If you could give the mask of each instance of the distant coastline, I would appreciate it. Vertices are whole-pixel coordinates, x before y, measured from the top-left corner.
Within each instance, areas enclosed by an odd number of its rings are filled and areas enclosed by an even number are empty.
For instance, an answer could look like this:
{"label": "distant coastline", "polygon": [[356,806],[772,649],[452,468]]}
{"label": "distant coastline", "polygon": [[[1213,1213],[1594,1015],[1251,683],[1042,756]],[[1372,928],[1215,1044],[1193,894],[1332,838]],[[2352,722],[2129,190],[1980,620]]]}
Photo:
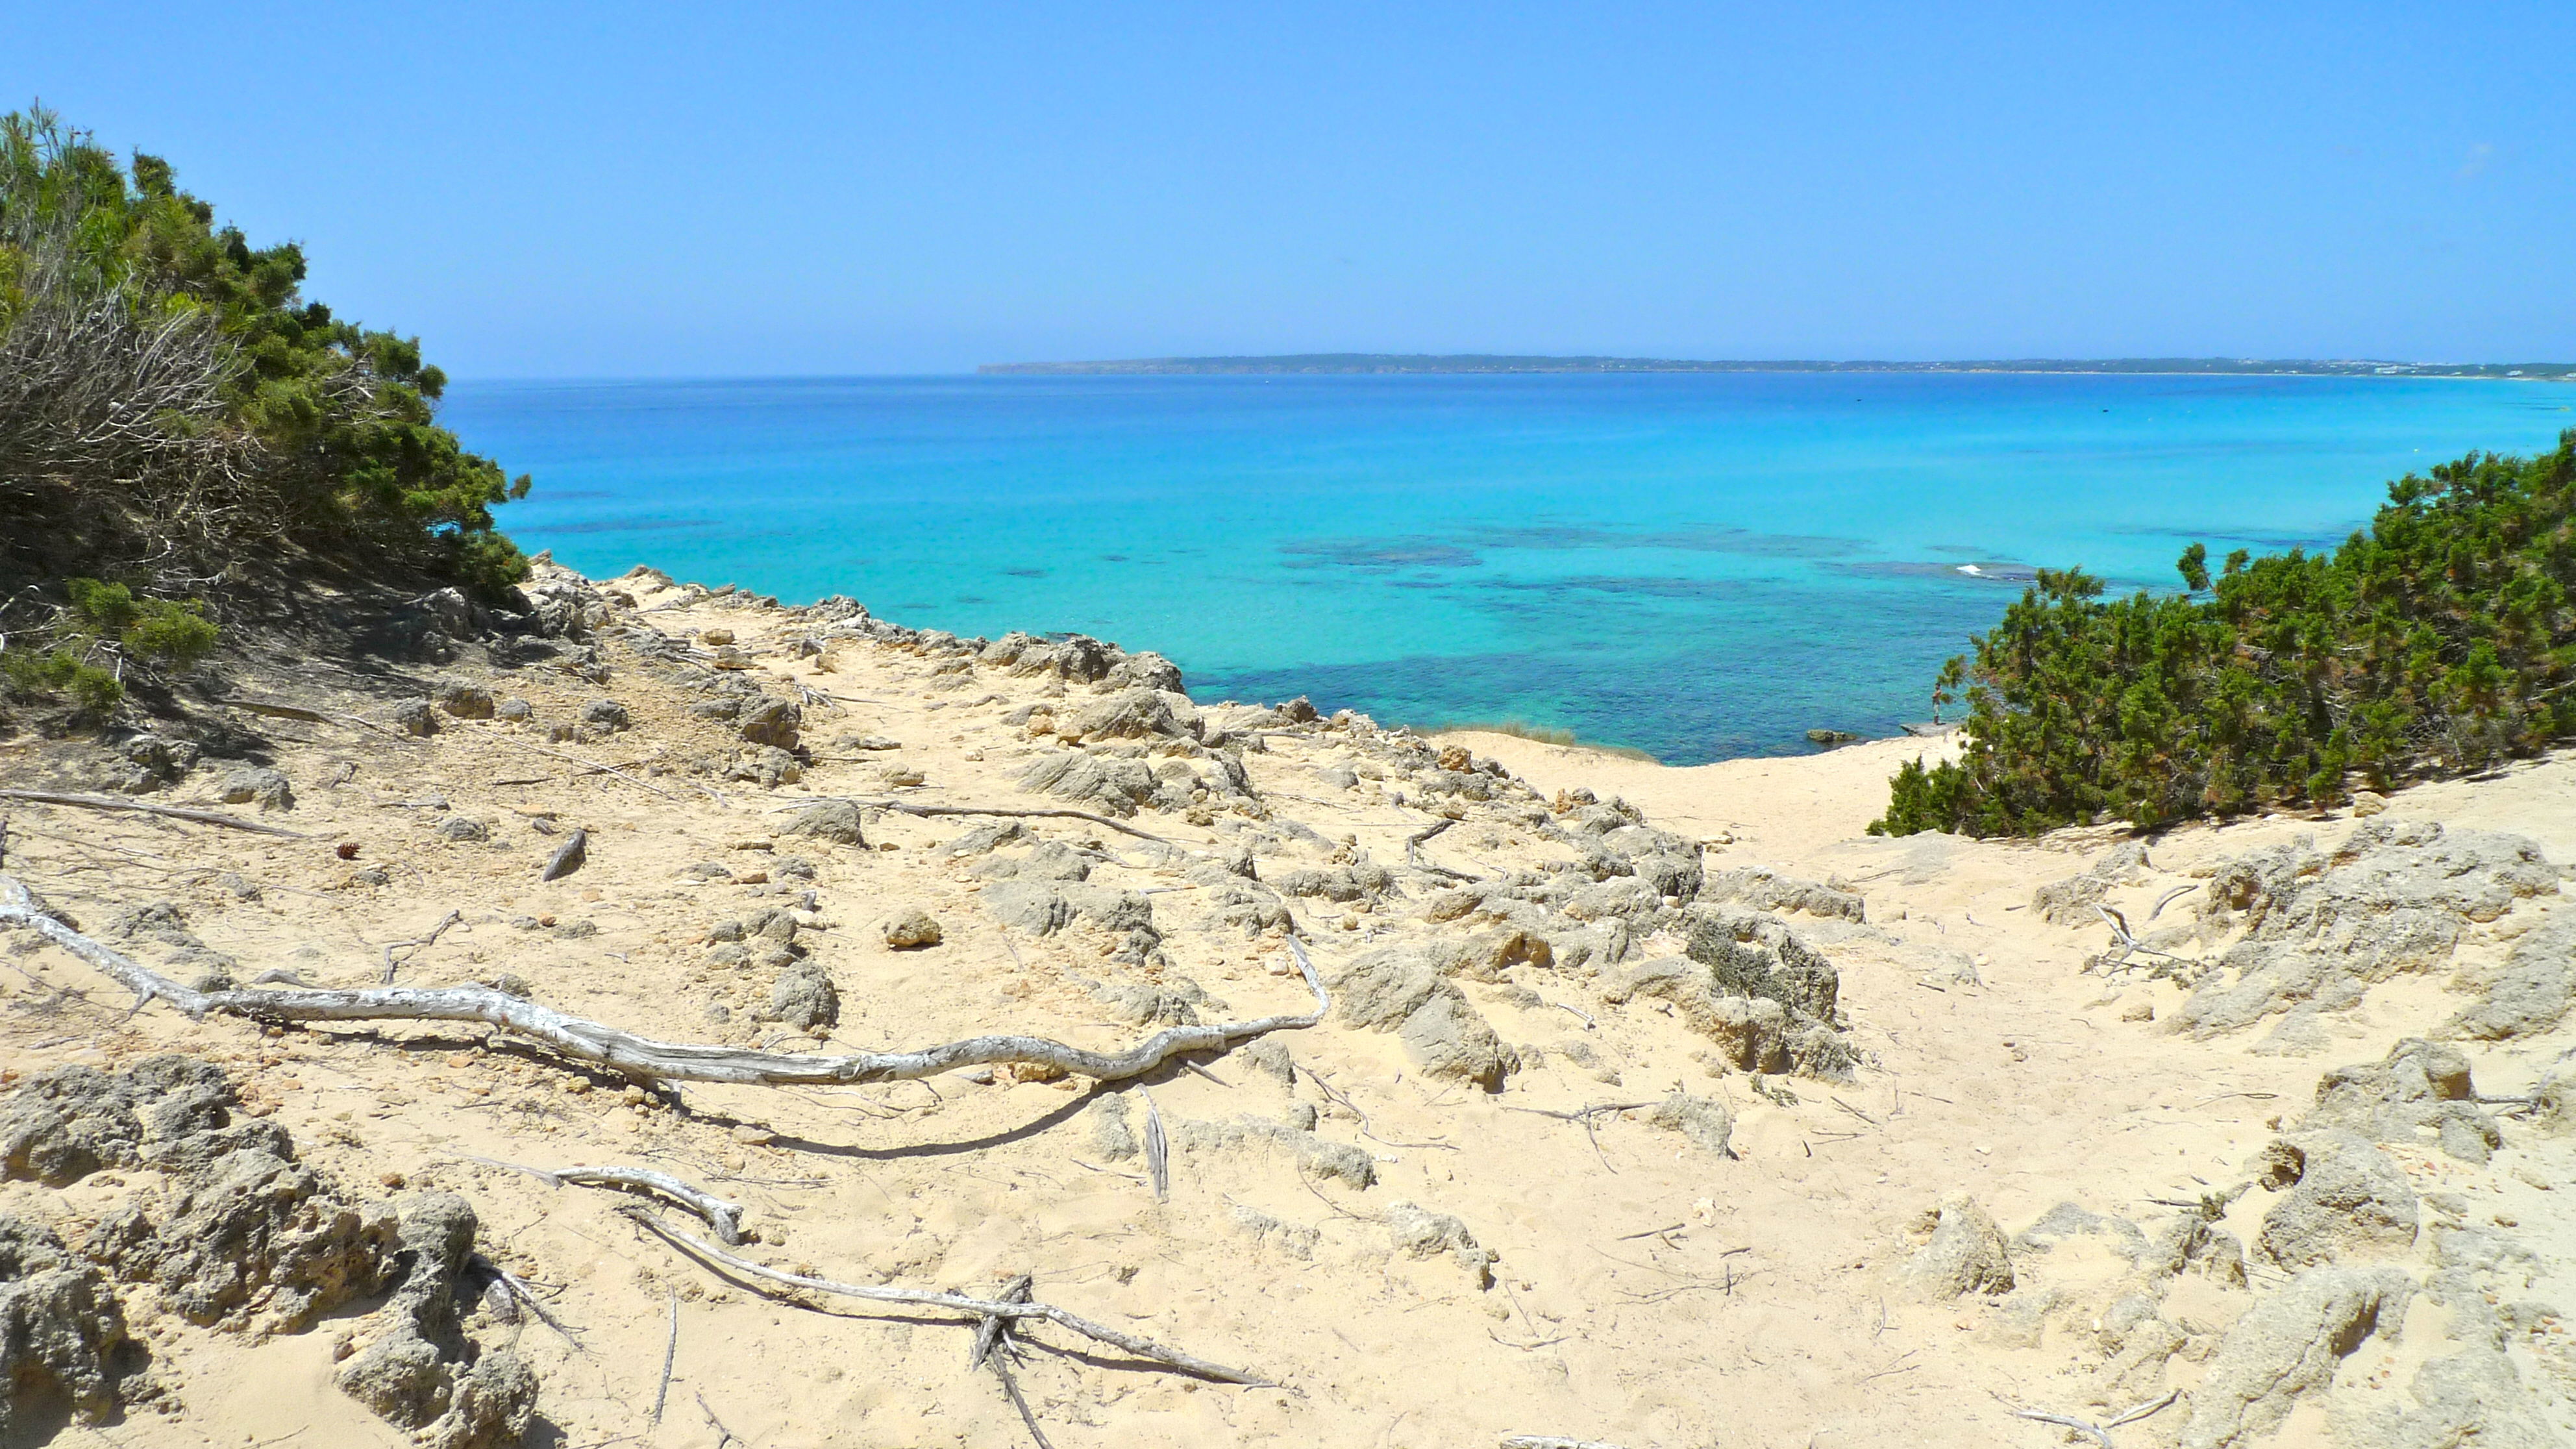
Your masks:
{"label": "distant coastline", "polygon": [[2357,360],[2274,360],[2211,358],[2043,359],[1968,361],[1743,361],[1567,356],[1384,354],[1340,353],[983,364],[979,374],[1028,376],[1127,375],[1722,373],[1916,373],[2368,376],[2556,381],[2576,381],[2576,363],[2495,363],[2467,364]]}

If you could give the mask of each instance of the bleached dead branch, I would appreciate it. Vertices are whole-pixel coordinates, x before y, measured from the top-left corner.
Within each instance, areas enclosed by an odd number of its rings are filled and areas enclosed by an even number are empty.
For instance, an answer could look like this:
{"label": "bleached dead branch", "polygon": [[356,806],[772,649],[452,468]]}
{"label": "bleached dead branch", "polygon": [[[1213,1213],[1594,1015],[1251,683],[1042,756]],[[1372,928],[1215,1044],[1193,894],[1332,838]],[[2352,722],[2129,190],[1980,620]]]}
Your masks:
{"label": "bleached dead branch", "polygon": [[35,909],[26,886],[0,874],[0,924],[31,927],[136,993],[139,1007],[156,998],[197,1019],[213,1011],[267,1021],[426,1021],[481,1024],[546,1046],[565,1058],[604,1067],[639,1081],[686,1081],[762,1085],[831,1085],[909,1080],[976,1065],[1029,1063],[1100,1081],[1132,1079],[1190,1052],[1219,1051],[1272,1032],[1316,1026],[1330,1009],[1330,997],[1302,950],[1295,954],[1316,1006],[1312,1012],[1166,1029],[1123,1051],[1102,1052],[1026,1035],[985,1035],[911,1052],[866,1052],[835,1056],[775,1053],[711,1045],[664,1042],[569,1014],[486,987],[198,991],[160,974]]}

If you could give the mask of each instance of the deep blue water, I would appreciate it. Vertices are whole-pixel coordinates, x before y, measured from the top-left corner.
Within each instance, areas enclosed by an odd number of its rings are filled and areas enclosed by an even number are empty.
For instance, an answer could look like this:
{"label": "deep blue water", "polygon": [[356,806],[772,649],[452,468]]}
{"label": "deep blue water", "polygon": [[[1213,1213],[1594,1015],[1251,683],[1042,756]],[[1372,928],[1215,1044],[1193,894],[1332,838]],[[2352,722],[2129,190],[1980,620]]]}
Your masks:
{"label": "deep blue water", "polygon": [[1202,698],[1297,695],[1415,725],[1510,718],[1644,749],[1674,763],[1807,750],[1802,731],[1818,724],[1875,734],[1924,716],[1931,674],[2019,593],[2019,584],[1959,572],[1960,566],[2083,566],[2124,586],[2171,587],[2182,548],[2329,546],[2366,521],[2389,479],[2471,450],[2543,449],[2576,420],[2576,386],[2397,379],[1909,375],[1671,375],[1070,378],[961,377],[454,385],[443,416],[474,447],[538,482],[503,524],[522,543],[597,575],[649,561],[684,579],[736,583],[795,602],[846,592],[895,621],[962,634],[1074,630],[1171,655]]}

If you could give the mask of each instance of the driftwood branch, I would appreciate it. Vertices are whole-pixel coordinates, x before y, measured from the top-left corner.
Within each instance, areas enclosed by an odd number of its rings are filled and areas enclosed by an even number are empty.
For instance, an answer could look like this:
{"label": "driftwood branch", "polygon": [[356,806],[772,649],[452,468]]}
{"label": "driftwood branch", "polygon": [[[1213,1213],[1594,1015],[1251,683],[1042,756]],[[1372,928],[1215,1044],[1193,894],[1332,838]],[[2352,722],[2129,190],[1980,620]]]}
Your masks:
{"label": "driftwood branch", "polygon": [[1013,1325],[1025,1320],[1044,1320],[1131,1355],[1208,1380],[1258,1387],[1278,1387],[1276,1381],[1181,1352],[1041,1302],[1008,1302],[926,1290],[854,1285],[778,1270],[747,1260],[670,1228],[639,1209],[630,1209],[627,1216],[665,1241],[705,1261],[721,1265],[743,1276],[795,1288],[872,1301],[948,1310],[982,1320],[1001,1319]]}
{"label": "driftwood branch", "polygon": [[733,1246],[741,1243],[740,1222],[746,1209],[740,1204],[720,1198],[676,1177],[653,1169],[625,1166],[582,1166],[548,1169],[466,1154],[457,1154],[462,1160],[524,1173],[556,1188],[568,1185],[628,1188],[657,1195],[678,1203],[705,1221],[723,1243]]}
{"label": "driftwood branch", "polygon": [[94,810],[144,814],[246,831],[280,838],[301,840],[315,838],[303,833],[218,812],[149,804],[113,796],[21,789],[0,789],[0,798]]}
{"label": "driftwood branch", "polygon": [[138,995],[137,1008],[156,997],[195,1019],[214,1011],[267,1021],[427,1021],[482,1024],[545,1045],[566,1058],[602,1066],[638,1080],[717,1082],[754,1085],[836,1085],[917,1079],[975,1065],[1016,1063],[1050,1066],[1069,1074],[1105,1081],[1133,1078],[1187,1053],[1222,1050],[1272,1032],[1317,1026],[1330,1008],[1330,997],[1302,951],[1295,954],[1315,1003],[1313,1012],[1164,1030],[1121,1052],[1101,1052],[1025,1035],[984,1035],[916,1051],[831,1056],[776,1053],[710,1045],[664,1042],[578,1017],[485,987],[195,991],[36,911],[24,884],[0,874],[0,924],[30,926]]}

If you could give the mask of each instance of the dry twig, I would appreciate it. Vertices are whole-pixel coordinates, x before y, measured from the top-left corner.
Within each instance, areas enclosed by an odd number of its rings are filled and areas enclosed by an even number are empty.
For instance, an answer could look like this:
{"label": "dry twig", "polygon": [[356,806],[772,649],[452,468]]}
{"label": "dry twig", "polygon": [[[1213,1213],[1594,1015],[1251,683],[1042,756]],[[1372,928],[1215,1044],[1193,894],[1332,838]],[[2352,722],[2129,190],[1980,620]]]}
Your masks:
{"label": "dry twig", "polygon": [[1014,1322],[1039,1318],[1134,1356],[1204,1379],[1256,1387],[1279,1387],[1275,1381],[1209,1361],[1073,1314],[1061,1308],[1041,1302],[1013,1303],[924,1290],[846,1284],[770,1268],[727,1252],[668,1227],[641,1210],[629,1208],[628,1217],[667,1242],[746,1277],[801,1289],[872,1301],[948,1310],[982,1319],[999,1318]]}
{"label": "dry twig", "polygon": [[394,951],[402,947],[425,948],[433,943],[451,926],[461,923],[463,919],[461,911],[451,910],[424,937],[387,944],[383,949],[384,962],[381,981],[389,985],[394,981],[397,967]]}

